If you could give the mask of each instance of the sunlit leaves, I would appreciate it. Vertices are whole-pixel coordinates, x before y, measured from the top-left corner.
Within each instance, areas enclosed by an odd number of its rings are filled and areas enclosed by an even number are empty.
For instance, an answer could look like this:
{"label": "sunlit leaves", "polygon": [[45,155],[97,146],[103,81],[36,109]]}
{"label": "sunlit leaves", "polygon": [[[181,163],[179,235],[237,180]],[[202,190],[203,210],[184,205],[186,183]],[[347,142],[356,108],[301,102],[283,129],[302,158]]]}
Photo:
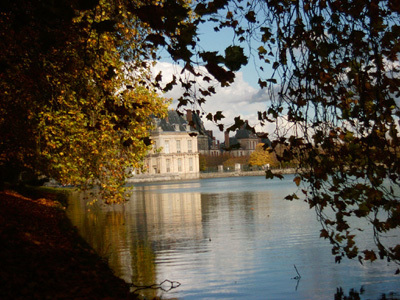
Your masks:
{"label": "sunlit leaves", "polygon": [[51,167],[48,171],[51,176],[63,183],[77,185],[88,184],[92,185],[99,181],[103,187],[102,191],[107,202],[120,201],[121,184],[127,175],[129,168],[138,168],[150,144],[146,142],[151,126],[150,114],[163,115],[164,100],[142,88],[125,92],[123,98],[125,103],[123,107],[108,105],[108,114],[96,114],[95,110],[89,115],[80,112],[80,107],[76,104],[76,114],[69,111],[48,112],[44,113],[42,118],[44,121],[39,127],[47,143],[42,142],[41,151],[43,158]]}
{"label": "sunlit leaves", "polygon": [[[10,49],[1,53],[1,61],[5,63],[0,88],[3,95],[0,110],[6,112],[0,122],[2,137],[0,151],[1,165],[8,161],[54,179],[63,184],[72,184],[83,188],[99,184],[104,199],[109,203],[123,200],[124,183],[132,168],[138,168],[149,146],[148,136],[152,125],[151,116],[163,117],[169,103],[154,93],[150,87],[146,59],[154,55],[154,48],[145,46],[145,36],[150,33],[149,41],[157,42],[156,36],[146,24],[138,22],[130,7],[111,1],[90,1],[77,6],[77,11],[65,1],[49,4],[51,7],[34,6],[30,1],[24,1],[22,6],[10,5],[0,18],[0,33]],[[163,22],[178,26],[182,18],[180,13]],[[16,56],[26,58],[13,64]],[[22,14],[27,18],[14,18]],[[17,27],[19,34],[14,34]]]}
{"label": "sunlit leaves", "polygon": [[264,166],[268,165],[271,167],[275,167],[277,164],[276,160],[273,153],[270,152],[269,149],[264,149],[264,144],[260,143],[256,147],[255,151],[251,153],[249,159],[248,163],[251,165],[256,166]]}

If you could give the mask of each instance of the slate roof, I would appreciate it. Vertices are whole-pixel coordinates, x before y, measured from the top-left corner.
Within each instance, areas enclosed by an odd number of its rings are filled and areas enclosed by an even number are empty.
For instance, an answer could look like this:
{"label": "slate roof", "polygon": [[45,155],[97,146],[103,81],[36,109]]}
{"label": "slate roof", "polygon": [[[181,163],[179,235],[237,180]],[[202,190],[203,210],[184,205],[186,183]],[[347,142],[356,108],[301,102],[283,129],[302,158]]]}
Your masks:
{"label": "slate roof", "polygon": [[236,139],[243,139],[252,137],[251,135],[251,131],[244,129],[241,129],[237,130],[237,131],[235,135]]}
{"label": "slate roof", "polygon": [[254,138],[258,138],[254,131],[250,130],[251,128],[246,121],[244,125],[243,125],[236,131],[235,138],[239,140],[242,139]]}
{"label": "slate roof", "polygon": [[179,131],[186,131],[186,126],[188,123],[186,120],[175,111],[170,110],[169,112],[168,110],[168,117],[164,119],[159,119],[157,123],[157,126],[161,128],[164,131],[177,131],[176,129],[176,125],[178,125]]}
{"label": "slate roof", "polygon": [[[173,110],[168,110],[168,117],[164,119],[156,119],[157,127],[159,127],[164,131],[176,131],[176,125],[178,125],[179,131],[187,131],[186,129],[189,122],[184,117],[179,115],[177,111]],[[194,126],[190,126],[190,131],[195,131],[199,133],[199,135],[204,135],[208,137],[207,132],[201,119],[199,115],[192,111],[191,115],[192,121]]]}
{"label": "slate roof", "polygon": [[201,135],[207,135],[207,132],[202,121],[200,117],[197,113],[193,112],[192,113],[192,120],[194,124],[195,128],[193,129],[196,130]]}

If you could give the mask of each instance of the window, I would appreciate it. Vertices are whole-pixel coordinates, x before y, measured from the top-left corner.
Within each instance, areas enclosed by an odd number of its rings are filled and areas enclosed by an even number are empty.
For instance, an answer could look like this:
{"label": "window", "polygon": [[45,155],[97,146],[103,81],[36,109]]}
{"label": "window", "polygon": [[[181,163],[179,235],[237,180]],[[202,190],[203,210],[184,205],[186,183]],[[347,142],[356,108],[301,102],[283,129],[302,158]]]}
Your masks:
{"label": "window", "polygon": [[182,172],[182,159],[180,158],[179,157],[177,162],[178,164],[178,172]]}
{"label": "window", "polygon": [[177,153],[181,153],[181,141],[180,140],[176,140],[176,145]]}
{"label": "window", "polygon": [[189,158],[189,171],[193,171],[193,158]]}
{"label": "window", "polygon": [[170,165],[170,159],[166,159],[166,172],[169,173],[171,172]]}
{"label": "window", "polygon": [[152,153],[157,153],[157,145],[156,141],[153,140],[152,143]]}
{"label": "window", "polygon": [[188,152],[191,153],[192,151],[192,140],[188,140]]}
{"label": "window", "polygon": [[168,154],[169,152],[170,154],[170,149],[169,140],[165,140],[165,147],[164,152]]}

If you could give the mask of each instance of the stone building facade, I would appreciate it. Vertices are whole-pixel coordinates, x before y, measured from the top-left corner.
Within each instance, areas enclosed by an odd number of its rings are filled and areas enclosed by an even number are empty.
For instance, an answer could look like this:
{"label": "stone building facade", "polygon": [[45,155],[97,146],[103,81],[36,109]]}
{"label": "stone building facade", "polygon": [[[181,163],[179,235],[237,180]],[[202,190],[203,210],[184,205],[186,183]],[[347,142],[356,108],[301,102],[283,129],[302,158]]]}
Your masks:
{"label": "stone building facade", "polygon": [[264,143],[270,144],[270,142],[266,137],[265,139],[265,134],[261,133],[256,133],[248,129],[248,125],[246,120],[246,124],[241,127],[243,128],[238,129],[233,137],[230,137],[228,132],[225,132],[225,136],[224,141],[221,146],[222,151],[229,152],[231,156],[235,157],[248,156],[255,151],[258,144],[260,143]]}
{"label": "stone building facade", "polygon": [[182,117],[175,111],[169,111],[166,119],[154,119],[156,129],[152,131],[150,137],[152,141],[153,145],[152,149],[144,160],[145,171],[143,173],[135,170],[132,181],[139,181],[143,179],[147,181],[151,176],[153,180],[190,179],[199,177],[199,165],[198,138],[197,132],[189,124],[186,117]]}
{"label": "stone building facade", "polygon": [[137,169],[132,172],[133,177],[129,181],[133,182],[169,180],[194,179],[200,177],[200,171],[199,154],[210,156],[218,156],[226,152],[235,157],[247,156],[254,152],[258,143],[266,141],[247,128],[249,126],[244,126],[236,132],[234,137],[229,137],[228,133],[225,134],[225,141],[221,144],[215,138],[212,131],[206,130],[202,121],[198,114],[188,110],[186,115],[180,116],[177,111],[172,110],[168,112],[168,117],[164,119],[154,119],[155,130],[152,131],[150,136],[153,146],[144,161],[144,173]]}

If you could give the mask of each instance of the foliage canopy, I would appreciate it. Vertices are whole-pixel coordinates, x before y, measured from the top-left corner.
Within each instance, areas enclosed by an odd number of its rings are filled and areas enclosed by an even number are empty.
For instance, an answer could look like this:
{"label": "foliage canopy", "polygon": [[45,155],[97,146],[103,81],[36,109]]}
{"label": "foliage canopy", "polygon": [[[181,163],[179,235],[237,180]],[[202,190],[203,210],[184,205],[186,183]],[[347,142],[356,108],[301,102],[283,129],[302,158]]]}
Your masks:
{"label": "foliage canopy", "polygon": [[[218,18],[211,12],[213,20],[217,21],[216,30],[228,27],[233,29],[238,45],[247,42],[249,53],[257,56],[260,62],[260,86],[269,91],[269,109],[259,113],[259,122],[269,122],[284,123],[288,126],[277,126],[272,148],[285,148],[284,154],[277,157],[283,162],[293,160],[299,161],[298,175],[295,180],[304,199],[316,212],[322,225],[321,236],[332,243],[337,262],[346,257],[372,261],[379,258],[400,262],[400,245],[386,244],[385,238],[400,227],[399,181],[400,177],[399,148],[399,126],[400,66],[399,62],[400,40],[400,7],[396,1],[297,1],[273,0],[267,1],[222,1],[224,9]],[[358,248],[357,231],[365,228],[352,227],[351,219],[363,218],[373,231],[376,248]],[[263,64],[272,65],[273,75],[265,75]],[[297,194],[286,197],[290,200],[300,197]],[[247,20],[242,23],[235,20]]]}
{"label": "foliage canopy", "polygon": [[276,162],[273,153],[270,152],[269,149],[265,149],[265,145],[263,143],[259,143],[256,147],[256,150],[250,154],[249,160],[249,164],[255,166],[261,166],[270,165],[271,167],[276,166]]}
{"label": "foliage canopy", "polygon": [[[233,44],[226,49],[225,56],[217,52],[200,51],[201,64],[223,86],[229,85],[236,78],[233,72],[249,61],[246,56],[253,57],[257,62],[260,76],[258,84],[268,92],[268,109],[258,112],[259,123],[275,122],[277,126],[272,143],[272,149],[284,149],[283,153],[277,153],[277,158],[282,162],[298,161],[298,175],[295,180],[304,199],[316,212],[322,225],[321,237],[328,239],[333,245],[332,251],[339,263],[343,257],[372,261],[378,258],[400,262],[400,245],[386,244],[384,238],[400,228],[399,179],[400,175],[399,152],[399,126],[400,66],[399,62],[400,40],[400,7],[397,1],[336,1],[332,0],[298,1],[275,0],[263,1],[216,0],[212,1],[199,1],[193,7],[198,19],[193,23],[214,22],[216,31],[233,29]],[[359,249],[357,241],[357,230],[365,230],[364,225],[372,228],[376,247]],[[192,67],[194,51],[189,55],[179,57],[185,64],[185,69],[209,82],[209,76],[196,73]],[[183,106],[192,100],[189,90],[195,86],[190,82],[183,86],[188,90],[179,101]],[[210,87],[201,89],[195,101],[201,104],[214,89]],[[367,222],[361,227],[352,227],[350,220],[360,218]],[[208,114],[207,118],[218,122],[224,116],[219,112],[213,116]],[[229,130],[240,128],[244,121],[237,118]],[[289,195],[287,199],[296,199],[301,195]],[[237,65],[232,66],[232,58],[237,57]],[[272,74],[265,71],[269,65],[273,69]]]}
{"label": "foliage canopy", "polygon": [[146,62],[153,54],[155,48],[146,46],[145,38],[152,30],[140,22],[127,3],[119,1],[61,1],[33,0],[29,1],[4,1],[1,5],[0,31],[1,41],[0,68],[0,92],[2,96],[0,106],[0,166],[6,178],[12,168],[32,171],[55,179],[62,183],[85,186],[99,183],[107,202],[121,201],[122,189],[129,168],[139,167],[149,145],[148,137],[151,126],[151,115],[163,117],[169,102],[158,96],[149,86],[149,77]]}

